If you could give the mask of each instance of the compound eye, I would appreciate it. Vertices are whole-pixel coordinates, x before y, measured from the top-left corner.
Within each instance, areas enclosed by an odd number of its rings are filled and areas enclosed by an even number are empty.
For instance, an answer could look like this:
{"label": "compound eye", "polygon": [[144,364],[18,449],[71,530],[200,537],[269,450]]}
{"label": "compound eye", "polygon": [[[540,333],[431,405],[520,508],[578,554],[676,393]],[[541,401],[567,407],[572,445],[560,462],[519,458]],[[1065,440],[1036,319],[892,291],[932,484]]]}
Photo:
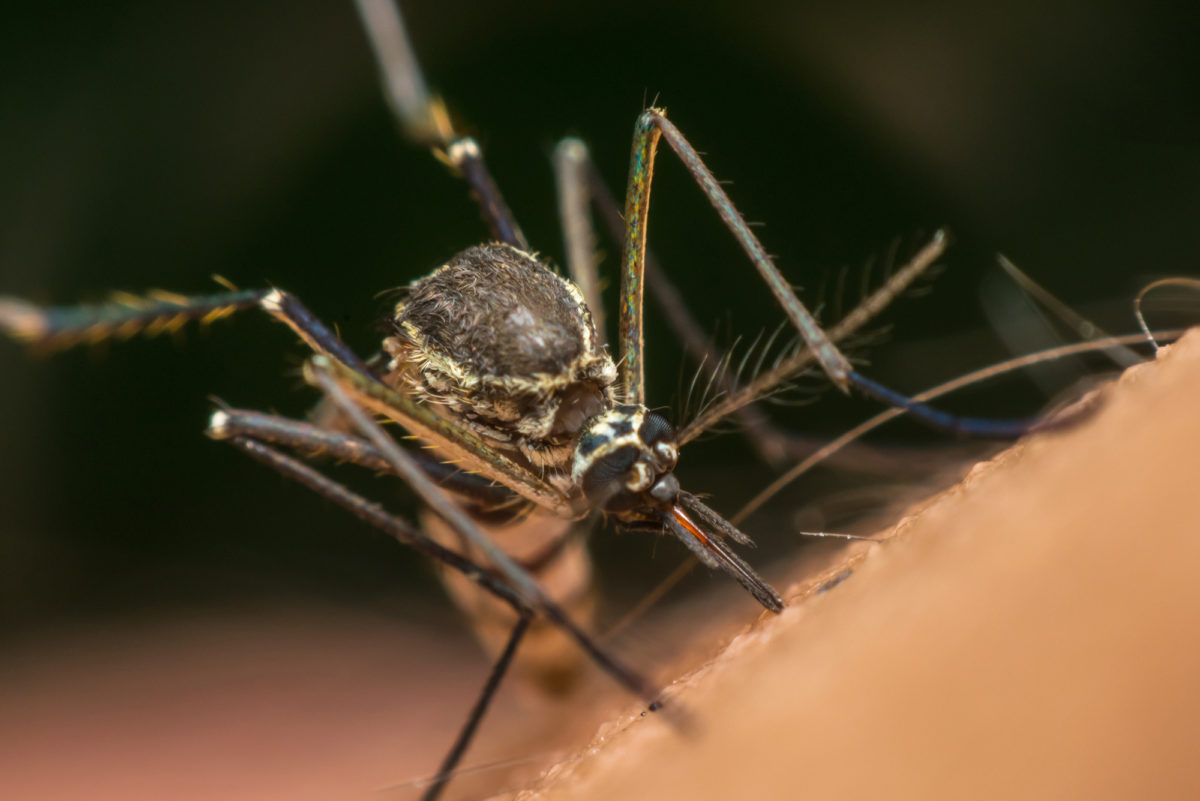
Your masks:
{"label": "compound eye", "polygon": [[605,509],[610,501],[624,490],[632,472],[633,465],[638,462],[638,450],[631,446],[626,446],[611,452],[593,461],[583,474],[581,484],[584,493],[592,502]]}
{"label": "compound eye", "polygon": [[674,428],[661,416],[651,412],[647,412],[638,430],[638,438],[648,446],[652,446],[662,441],[673,442],[675,438]]}

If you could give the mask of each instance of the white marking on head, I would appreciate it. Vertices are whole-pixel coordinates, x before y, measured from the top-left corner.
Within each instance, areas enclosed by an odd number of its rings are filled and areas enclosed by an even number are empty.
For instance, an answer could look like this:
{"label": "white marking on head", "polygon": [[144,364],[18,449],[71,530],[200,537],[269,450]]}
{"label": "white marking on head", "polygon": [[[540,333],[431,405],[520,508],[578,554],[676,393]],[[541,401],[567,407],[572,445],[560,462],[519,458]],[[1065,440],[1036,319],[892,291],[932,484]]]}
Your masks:
{"label": "white marking on head", "polygon": [[641,492],[649,488],[654,480],[654,471],[650,466],[644,462],[638,461],[631,464],[629,476],[625,486],[628,490],[634,492]]}
{"label": "white marking on head", "polygon": [[672,466],[677,463],[678,457],[678,450],[676,446],[669,442],[661,441],[652,446],[655,453],[664,463]]}

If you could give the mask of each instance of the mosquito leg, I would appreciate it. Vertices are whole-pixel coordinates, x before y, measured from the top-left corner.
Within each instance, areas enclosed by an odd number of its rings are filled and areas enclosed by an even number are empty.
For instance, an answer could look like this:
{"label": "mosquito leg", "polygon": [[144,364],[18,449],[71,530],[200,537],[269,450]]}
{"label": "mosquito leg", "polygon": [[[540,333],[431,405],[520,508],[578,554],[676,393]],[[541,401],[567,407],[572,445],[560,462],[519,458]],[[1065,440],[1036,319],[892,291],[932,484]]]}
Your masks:
{"label": "mosquito leg", "polygon": [[[736,415],[741,429],[761,458],[770,465],[809,454],[821,446],[816,442],[784,432],[774,426],[767,415],[753,403],[753,399],[761,397],[814,361],[813,351],[805,349],[789,356],[769,370],[765,381],[755,380],[750,391],[738,387],[734,377],[719,369],[719,362],[711,358],[712,343],[690,312],[681,294],[660,266],[652,250],[647,246],[644,256],[646,286],[687,353],[707,372],[724,396],[723,401],[705,412],[696,434],[729,414]],[[830,339],[836,343],[855,333],[876,316],[936,262],[945,251],[947,237],[944,231],[937,231],[929,243],[903,267],[891,275],[883,286],[861,301],[858,306],[829,332]],[[590,197],[602,222],[616,242],[623,241],[625,223],[618,205],[589,159],[587,176]],[[686,440],[695,422],[682,432]],[[887,460],[876,453],[875,462]]]}
{"label": "mosquito leg", "polygon": [[457,463],[507,487],[519,495],[541,506],[549,513],[566,518],[578,518],[585,512],[553,486],[490,447],[472,432],[438,415],[426,405],[417,403],[412,397],[397,391],[372,378],[368,379],[334,360],[317,357],[305,365],[306,376],[322,372],[330,373],[344,392],[350,395],[356,404],[375,413],[394,420],[413,434],[438,447],[449,461]]}
{"label": "mosquito leg", "polygon": [[365,437],[379,450],[395,472],[403,478],[429,507],[482,553],[501,572],[522,598],[525,605],[531,608],[540,608],[546,599],[537,583],[510,557],[481,532],[465,512],[448,498],[420,469],[408,454],[404,453],[381,427],[359,407],[338,382],[325,363],[315,360],[306,365],[305,378],[324,392],[348,417]]}
{"label": "mosquito leg", "polygon": [[425,475],[415,463],[342,387],[331,368],[336,364],[318,357],[306,365],[305,376],[329,396],[355,424],[359,430],[386,458],[395,472],[402,476],[426,505],[488,559],[492,566],[497,569],[521,600],[522,606],[539,611],[561,628],[603,669],[627,689],[649,702],[654,702],[656,694],[650,684],[639,675],[604,651],[547,596],[525,570],[478,529],[474,521]]}
{"label": "mosquito leg", "polygon": [[[357,517],[399,541],[461,573],[501,600],[513,607],[518,614],[527,614],[532,609],[525,601],[524,594],[491,571],[431,540],[410,524],[384,511],[380,506],[365,499],[311,467],[248,437],[232,437],[226,441],[238,449],[349,511]],[[658,704],[652,685],[638,674],[608,654],[566,616],[560,607],[539,593],[538,607],[532,607],[564,630],[599,666],[625,688],[649,703]]]}
{"label": "mosquito leg", "polygon": [[[829,330],[828,335],[833,342],[839,342],[858,330],[893,301],[896,297],[940,258],[946,249],[948,237],[944,230],[939,230],[923,248],[889,278],[887,282],[864,300],[844,318]],[[717,404],[701,413],[679,433],[679,443],[686,443],[738,408],[753,402],[816,361],[815,352],[805,348],[786,358],[776,365],[760,373],[745,385],[730,393]]]}
{"label": "mosquito leg", "polygon": [[266,445],[248,437],[234,436],[225,441],[258,461],[305,486],[319,495],[343,507],[360,519],[409,547],[461,573],[479,584],[485,590],[511,606],[519,614],[528,609],[519,594],[492,572],[427,537],[407,522],[386,512],[377,504],[369,501],[311,467]]}
{"label": "mosquito leg", "polygon": [[261,305],[271,316],[289,326],[314,352],[329,356],[364,378],[375,381],[379,380],[364,362],[351,350],[322,322],[310,312],[294,295],[278,290],[272,290],[263,297]]}
{"label": "mosquito leg", "polygon": [[429,91],[398,9],[391,0],[356,0],[356,4],[383,79],[387,99],[399,124],[407,137],[416,142],[432,146],[443,144],[453,138],[453,132],[443,106]]}
{"label": "mosquito leg", "polygon": [[595,328],[602,342],[606,341],[605,316],[601,296],[595,250],[595,238],[588,207],[589,191],[589,170],[591,163],[586,144],[580,139],[566,138],[557,145],[553,159],[556,176],[560,221],[563,229],[569,274],[580,290],[591,312]]}
{"label": "mosquito leg", "polygon": [[357,465],[376,472],[391,472],[390,464],[372,445],[358,438],[344,433],[326,430],[307,423],[270,414],[223,407],[212,414],[206,434],[212,438],[222,440],[240,437],[249,437],[266,444],[285,447],[300,452],[307,458],[328,458]]}
{"label": "mosquito leg", "polygon": [[[715,375],[718,370],[718,362],[710,358],[712,342],[692,315],[678,290],[663,271],[653,253],[647,248],[645,255],[646,284],[671,328],[691,358],[717,380],[722,391],[728,394],[736,388],[732,378],[726,374]],[[778,440],[773,438],[775,431],[766,415],[758,408],[749,405],[739,408],[736,412],[740,426],[762,459],[770,464],[776,463],[786,456],[774,445]],[[623,239],[624,225],[618,205],[596,171],[593,163],[588,158],[586,179],[591,200],[613,239],[620,243]]]}
{"label": "mosquito leg", "polygon": [[524,251],[530,251],[529,244],[485,164],[482,152],[475,140],[469,137],[460,137],[449,143],[445,150],[446,160],[468,184],[493,237]]}
{"label": "mosquito leg", "polygon": [[[333,431],[305,422],[266,413],[223,407],[212,414],[207,432],[210,437],[221,440],[239,437],[248,437],[266,444],[286,447],[307,457],[332,459],[353,464],[380,473],[394,473],[391,463],[372,445],[359,437],[339,431]],[[409,454],[425,474],[456,496],[486,509],[496,509],[512,505],[520,499],[506,488],[475,474],[465,472],[453,465],[449,465],[420,450],[409,450]]]}
{"label": "mosquito leg", "polygon": [[439,795],[471,741],[499,685],[532,618],[532,612],[522,601],[519,595],[492,573],[462,556],[441,546],[404,521],[385,512],[379,505],[370,502],[312,468],[249,437],[232,435],[227,441],[240,450],[346,509],[364,521],[410,547],[462,573],[514,609],[519,617],[505,650],[492,669],[486,683],[454,745],[439,767],[434,783],[422,797],[433,800]]}
{"label": "mosquito leg", "polygon": [[[603,332],[603,320],[594,253],[594,241],[587,204],[590,199],[613,238],[622,242],[624,225],[617,204],[596,172],[585,143],[577,139],[563,139],[555,153],[555,162],[559,191],[560,216],[567,244],[568,268],[573,279],[580,287],[592,311],[598,331]],[[708,358],[712,344],[688,310],[680,294],[659,266],[652,252],[646,251],[646,282],[673,330],[693,359],[711,374],[718,369],[716,362]],[[771,453],[767,431],[771,427],[765,415],[755,408],[745,407],[737,411],[739,421],[765,461],[775,462],[783,455]],[[734,388],[728,376],[718,376],[724,391]]]}
{"label": "mosquito leg", "polygon": [[[501,658],[494,667],[486,685],[454,747],[439,769],[437,782],[444,785],[449,773],[467,746],[512,659],[512,654],[535,609],[566,631],[599,666],[625,688],[642,698],[654,708],[662,708],[652,685],[635,672],[610,656],[570,620],[558,605],[539,595],[536,608],[527,604],[524,591],[515,588],[491,571],[433,541],[411,525],[307,465],[249,437],[233,436],[226,440],[236,448],[351,512],[355,516],[404,544],[462,574],[514,609],[520,619]],[[389,453],[389,462],[404,462],[404,457],[394,460],[395,453]],[[413,475],[420,476],[419,467]]]}
{"label": "mosquito leg", "polygon": [[458,135],[454,129],[441,99],[429,91],[399,10],[393,0],[356,0],[356,4],[379,68],[389,106],[406,137],[418,144],[430,147],[465,180],[479,204],[483,217],[495,238],[523,250],[529,250],[529,245],[488,170],[479,147],[473,139]]}
{"label": "mosquito leg", "polygon": [[[1061,358],[1138,344],[1144,341],[1142,334],[1120,336],[1065,345],[1007,360],[956,378],[915,395],[914,399],[922,402],[935,399],[961,388],[1038,364]],[[786,486],[809,470],[852,442],[907,411],[905,407],[896,407],[884,411],[845,433],[774,480],[731,518],[734,523],[744,519]],[[1082,409],[1077,412],[1069,412],[1066,416],[1068,423],[1073,423],[1093,410],[1097,405],[1097,397],[1081,402]],[[1184,331],[1180,329],[1155,332],[1157,337],[1177,339]]]}
{"label": "mosquito leg", "polygon": [[[315,456],[340,458],[369,469],[405,477],[375,445],[350,434],[320,429],[309,424],[259,412],[222,408],[212,414],[208,432],[216,440],[250,439],[261,444],[281,445]],[[521,514],[523,501],[504,487],[497,486],[481,476],[465,472],[417,450],[403,450],[404,456],[416,463],[420,471],[459,500],[469,501],[473,521],[479,513],[508,512]],[[525,571],[541,571],[569,542],[569,537],[561,537],[547,543],[544,549],[527,556],[519,563]],[[611,661],[606,654],[597,651],[589,640],[557,606],[546,613],[560,630],[569,630],[572,638],[584,638],[584,648],[598,661]],[[503,626],[511,625],[507,618]]]}
{"label": "mosquito leg", "polygon": [[35,344],[56,345],[98,341],[111,337],[128,337],[140,331],[154,332],[174,330],[191,320],[212,321],[241,310],[258,307],[290,327],[312,350],[329,358],[341,381],[382,414],[389,415],[413,432],[443,446],[449,456],[468,462],[484,474],[561,517],[576,517],[580,513],[561,493],[490,448],[473,435],[406,396],[385,386],[369,367],[295,297],[275,289],[234,292],[205,297],[190,298],[159,293],[146,298],[127,297],[107,305],[43,309],[17,300],[0,298],[0,329]]}
{"label": "mosquito leg", "polygon": [[848,387],[852,366],[828,338],[815,319],[800,302],[759,241],[694,149],[660,109],[647,109],[636,121],[625,206],[625,235],[623,243],[621,343],[626,359],[625,389],[640,397],[643,393],[642,279],[644,272],[646,229],[654,164],[659,138],[665,138],[697,182],[746,253],[773,294],[833,382],[844,390]]}
{"label": "mosquito leg", "polygon": [[532,616],[527,612],[522,612],[503,651],[495,663],[468,717],[451,748],[444,758],[430,785],[421,796],[421,801],[435,801],[440,795],[468,748],[503,678],[510,666],[519,644],[529,627]]}
{"label": "mosquito leg", "polygon": [[74,344],[99,342],[109,338],[125,339],[140,333],[151,335],[177,330],[189,322],[209,323],[243,310],[259,308],[289,327],[315,352],[329,356],[363,376],[377,380],[364,362],[294,296],[280,289],[236,291],[208,296],[188,297],[162,292],[152,292],[145,297],[123,294],[106,304],[68,307],[42,308],[16,299],[0,298],[0,328],[18,339],[46,347],[66,347]]}
{"label": "mosquito leg", "polygon": [[52,345],[99,341],[109,337],[128,337],[140,331],[174,330],[190,320],[208,321],[227,316],[237,310],[259,307],[290,327],[314,351],[327,357],[342,382],[382,414],[390,416],[414,433],[438,444],[451,457],[460,459],[523,497],[563,517],[578,517],[578,511],[556,490],[494,451],[472,434],[435,414],[408,396],[386,387],[369,367],[295,297],[279,290],[257,290],[194,298],[160,294],[145,299],[130,297],[108,305],[43,309],[20,301],[0,298],[0,329],[35,344]]}
{"label": "mosquito leg", "polygon": [[636,122],[626,197],[621,299],[620,350],[623,356],[621,382],[629,402],[644,402],[644,344],[642,328],[642,302],[647,218],[655,155],[659,139],[664,138],[692,175],[749,258],[830,379],[845,391],[852,385],[865,394],[887,404],[903,409],[927,424],[950,431],[1009,439],[1030,431],[1038,420],[992,420],[958,417],[926,406],[857,373],[795,294],[729,198],[687,140],[659,109],[649,109],[641,114]]}
{"label": "mosquito leg", "polygon": [[[680,292],[668,278],[651,250],[647,248],[645,252],[645,277],[647,285],[673,331],[686,351],[697,364],[709,365],[712,346],[710,338],[691,314]],[[592,162],[589,161],[588,181],[590,198],[604,226],[612,238],[619,243],[624,241],[625,225],[620,208]]]}
{"label": "mosquito leg", "polygon": [[208,323],[246,309],[260,307],[267,291],[249,290],[199,297],[185,297],[163,292],[153,292],[144,297],[119,293],[108,304],[43,308],[15,298],[0,298],[0,328],[15,338],[39,346],[63,348],[82,343],[92,344],[109,339],[126,339],[141,333],[149,335],[173,332],[193,321]]}

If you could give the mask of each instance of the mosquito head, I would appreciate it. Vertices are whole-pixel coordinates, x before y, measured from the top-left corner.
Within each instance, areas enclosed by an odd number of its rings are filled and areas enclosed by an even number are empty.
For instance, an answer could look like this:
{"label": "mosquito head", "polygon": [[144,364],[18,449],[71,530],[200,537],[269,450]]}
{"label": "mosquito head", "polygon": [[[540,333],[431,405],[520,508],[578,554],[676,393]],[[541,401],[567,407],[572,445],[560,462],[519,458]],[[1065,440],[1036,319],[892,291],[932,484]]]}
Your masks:
{"label": "mosquito head", "polygon": [[672,472],[677,462],[678,454],[673,428],[665,419],[640,405],[619,405],[589,420],[576,448],[572,468],[572,478],[595,508],[615,514],[619,517],[642,516],[651,509],[668,509],[677,501],[681,489]]}
{"label": "mosquito head", "polygon": [[743,545],[753,545],[748,537],[695,496],[682,490],[673,472],[679,456],[675,432],[666,420],[640,405],[620,405],[589,420],[576,446],[571,475],[594,508],[610,513],[629,528],[664,531],[676,536],[709,568],[725,571],[751,593],[766,609],[778,613],[784,608],[782,598],[726,545],[726,538]]}

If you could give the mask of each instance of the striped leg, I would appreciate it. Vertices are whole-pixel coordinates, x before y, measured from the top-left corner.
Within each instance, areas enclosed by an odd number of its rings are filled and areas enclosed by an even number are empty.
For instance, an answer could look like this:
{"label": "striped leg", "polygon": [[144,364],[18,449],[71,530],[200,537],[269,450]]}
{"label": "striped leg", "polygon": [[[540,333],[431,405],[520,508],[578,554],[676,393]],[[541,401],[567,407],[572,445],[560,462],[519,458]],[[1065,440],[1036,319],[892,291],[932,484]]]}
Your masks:
{"label": "striped leg", "polygon": [[210,296],[189,297],[156,291],[145,296],[117,295],[108,304],[42,308],[17,299],[0,297],[0,328],[15,338],[39,347],[57,349],[79,344],[91,344],[112,338],[125,339],[141,333],[151,336],[177,330],[190,322],[209,323],[243,310],[261,309],[293,330],[314,352],[326,355],[365,377],[376,380],[363,361],[293,295],[277,289],[263,290],[237,290]]}

